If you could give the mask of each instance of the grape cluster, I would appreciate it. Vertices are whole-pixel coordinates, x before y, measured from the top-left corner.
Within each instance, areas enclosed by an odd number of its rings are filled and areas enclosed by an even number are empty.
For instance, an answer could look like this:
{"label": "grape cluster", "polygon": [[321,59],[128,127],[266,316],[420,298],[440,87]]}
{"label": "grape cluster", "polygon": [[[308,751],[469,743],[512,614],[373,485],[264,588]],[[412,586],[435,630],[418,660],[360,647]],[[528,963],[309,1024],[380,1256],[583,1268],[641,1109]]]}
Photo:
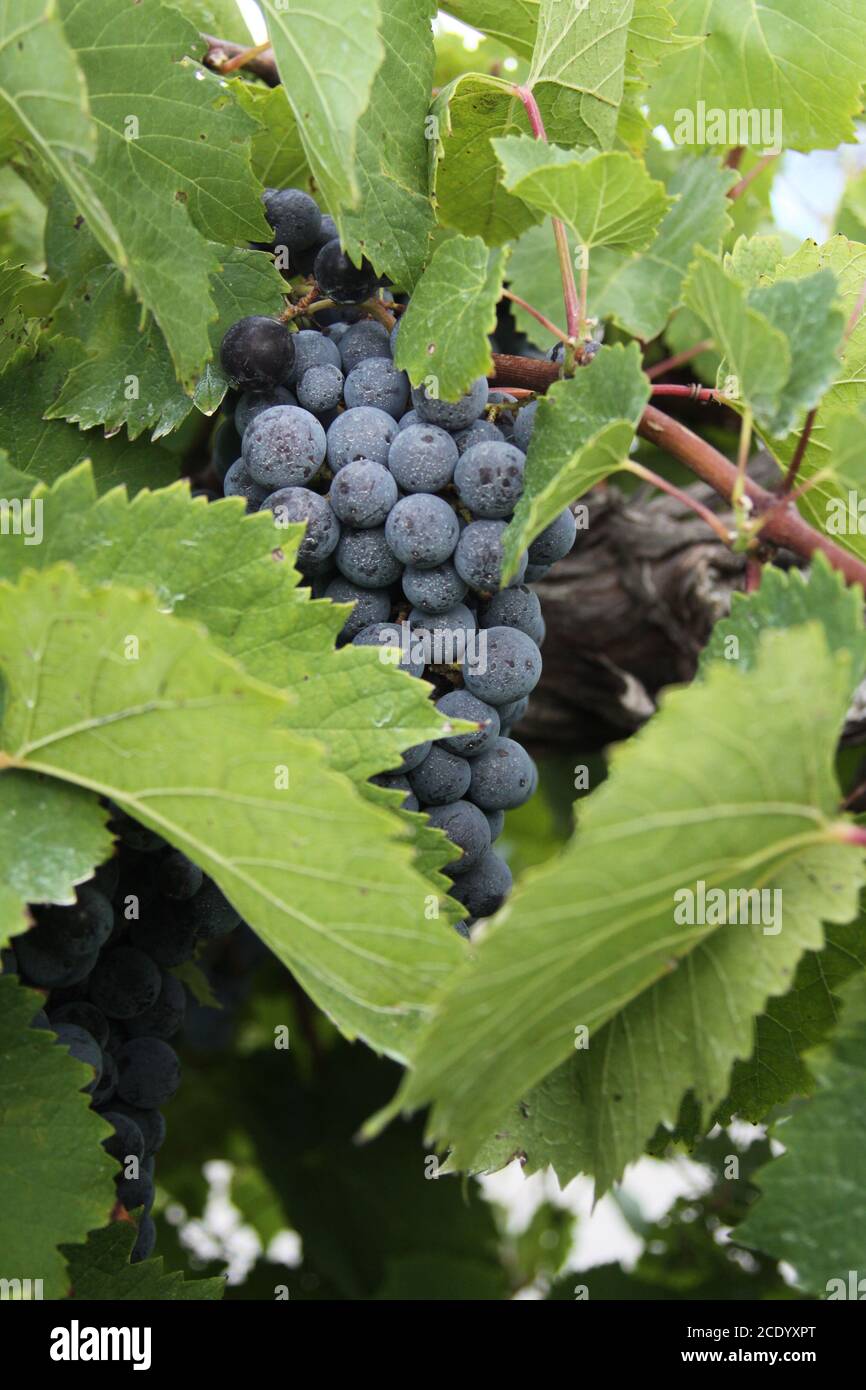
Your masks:
{"label": "grape cluster", "polygon": [[[325,296],[337,305],[309,315],[311,326],[294,331],[272,319],[246,318],[230,328],[222,343],[221,364],[237,389],[232,414],[218,429],[214,460],[226,496],[244,497],[248,511],[271,510],[276,525],[305,522],[297,563],[317,596],[354,604],[339,641],[400,650],[389,654],[403,670],[430,682],[439,712],[478,724],[478,733],[449,737],[408,750],[399,767],[373,780],[402,793],[405,808],[426,811],[460,851],[448,867],[454,895],[467,911],[462,929],[498,908],[511,883],[507,866],[492,848],[507,811],[523,804],[534,792],[538,776],[531,757],[511,736],[539,679],[544,628],[538,596],[528,587],[571,549],[576,531],[568,508],[531,544],[509,586],[502,588],[503,534],[522,493],[524,467],[538,402],[524,405],[479,377],[456,403],[439,399],[423,386],[415,388],[393,362],[400,308],[366,262],[356,269],[341,249],[334,225],[302,190],[267,190],[264,203],[277,245],[287,250],[290,273],[311,276],[316,283],[307,299]],[[357,306],[378,293],[378,313]],[[393,329],[381,323],[383,305],[394,313]]]}
{"label": "grape cluster", "polygon": [[116,1179],[117,1200],[129,1211],[143,1208],[132,1260],[145,1259],[153,1250],[156,1232],[150,1213],[154,1198],[154,1160],[167,1132],[161,1109],[173,1097],[180,1083],[180,1063],[170,1041],[183,1026],[187,1005],[186,987],[172,970],[193,958],[202,944],[228,935],[241,920],[217,887],[183,854],[169,847],[160,837],[116,810],[110,824],[119,839],[118,854],[99,869],[92,882],[78,886],[73,907],[32,905],[34,925],[3,952],[3,969],[45,994],[45,1002],[32,1025],[50,1029],[70,1053],[92,1069],[92,1078],[85,1087],[92,1105],[114,1129],[103,1145],[122,1167]]}

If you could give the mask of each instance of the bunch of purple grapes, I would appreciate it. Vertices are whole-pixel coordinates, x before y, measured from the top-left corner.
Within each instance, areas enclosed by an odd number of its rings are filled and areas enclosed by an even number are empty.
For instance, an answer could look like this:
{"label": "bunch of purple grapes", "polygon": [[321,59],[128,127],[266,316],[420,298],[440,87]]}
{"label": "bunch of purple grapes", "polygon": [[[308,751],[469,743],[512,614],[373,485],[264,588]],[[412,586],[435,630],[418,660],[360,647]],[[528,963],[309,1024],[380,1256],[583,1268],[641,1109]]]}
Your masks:
{"label": "bunch of purple grapes", "polygon": [[366,261],[356,268],[341,248],[334,224],[305,192],[268,189],[264,205],[289,276],[313,276],[315,298],[331,301],[311,315],[317,326],[294,332],[275,318],[249,317],[232,325],[221,344],[221,364],[237,390],[232,415],[217,431],[214,460],[226,496],[242,497],[249,511],[271,511],[278,526],[301,521],[306,527],[296,562],[317,596],[354,605],[339,640],[383,648],[383,657],[431,684],[437,708],[447,718],[473,721],[477,732],[444,737],[406,750],[400,765],[373,780],[401,792],[405,808],[425,811],[459,851],[446,870],[466,914],[462,928],[498,909],[511,884],[508,866],[492,847],[508,810],[521,806],[537,788],[537,772],[530,755],[511,735],[540,676],[544,624],[537,594],[528,586],[571,550],[575,535],[574,515],[567,508],[533,542],[509,585],[502,587],[503,534],[522,493],[524,467],[538,402],[523,405],[507,392],[490,391],[483,376],[455,403],[439,399],[428,383],[414,389],[393,359],[401,321],[385,327],[382,310],[399,308]]}
{"label": "bunch of purple grapes", "polygon": [[228,936],[241,920],[215,884],[186,856],[168,846],[159,836],[116,810],[110,824],[120,841],[117,854],[99,869],[93,881],[78,887],[74,906],[31,905],[34,924],[3,952],[2,968],[44,994],[44,1003],[32,1025],[50,1030],[70,1053],[93,1070],[85,1089],[93,1106],[114,1129],[103,1146],[122,1165],[116,1179],[117,1199],[129,1212],[142,1209],[132,1260],[147,1258],[155,1244],[155,1228],[150,1213],[153,1204],[155,1157],[167,1133],[162,1108],[176,1094],[180,1081],[180,1061],[169,1041],[183,1027],[187,1006],[187,988],[174,971],[192,959],[202,944]]}

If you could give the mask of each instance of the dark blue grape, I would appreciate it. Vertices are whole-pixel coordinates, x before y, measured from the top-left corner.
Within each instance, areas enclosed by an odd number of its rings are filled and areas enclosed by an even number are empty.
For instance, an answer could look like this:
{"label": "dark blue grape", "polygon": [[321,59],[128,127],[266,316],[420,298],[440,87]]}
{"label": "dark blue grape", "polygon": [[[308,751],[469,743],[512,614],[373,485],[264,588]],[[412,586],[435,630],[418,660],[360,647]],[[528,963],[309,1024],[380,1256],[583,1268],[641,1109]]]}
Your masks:
{"label": "dark blue grape", "polygon": [[161,988],[161,973],[156,963],[149,955],[134,946],[120,945],[103,954],[92,973],[89,986],[91,1000],[108,1019],[130,1019],[142,1012],[156,1001]]}
{"label": "dark blue grape", "polygon": [[212,879],[205,879],[202,889],[188,902],[183,905],[182,914],[183,923],[191,928],[197,940],[207,941],[224,937],[237,927],[241,920],[240,916]]}
{"label": "dark blue grape", "polygon": [[162,912],[134,922],[130,925],[129,937],[134,947],[146,954],[164,970],[180,965],[192,958],[195,948],[194,932],[179,911],[166,909]]}
{"label": "dark blue grape", "polygon": [[123,1164],[131,1156],[142,1162],[145,1156],[145,1142],[140,1127],[129,1115],[111,1108],[102,1112],[102,1117],[114,1128],[114,1133],[102,1141],[103,1148],[113,1157]]}
{"label": "dark blue grape", "polygon": [[[483,595],[497,591],[501,585],[502,555],[502,538],[507,524],[500,520],[483,520],[470,523],[461,531],[454,555],[454,564],[458,573],[470,588]],[[527,561],[524,555],[512,583],[519,583],[522,579]]]}
{"label": "dark blue grape", "polygon": [[348,410],[338,416],[328,428],[327,437],[327,456],[331,471],[336,472],[347,464],[360,459],[367,459],[383,464],[387,464],[390,445],[397,432],[397,425],[392,416],[376,408],[363,406]]}
{"label": "dark blue grape", "polygon": [[266,217],[274,232],[275,244],[285,246],[289,252],[303,251],[314,244],[319,237],[322,221],[322,215],[315,201],[302,190],[294,188],[276,190],[266,189],[263,198]]}
{"label": "dark blue grape", "polygon": [[150,1036],[165,1039],[171,1038],[180,1028],[184,1021],[186,1010],[186,991],[180,980],[163,970],[162,975],[162,987],[155,1003],[147,1009],[127,1023],[127,1034],[132,1037]]}
{"label": "dark blue grape", "polygon": [[388,466],[400,488],[407,493],[435,493],[446,487],[452,479],[458,459],[458,450],[454,440],[447,432],[435,426],[424,424],[416,424],[403,428],[401,421],[401,427],[389,449]]}
{"label": "dark blue grape", "polygon": [[576,523],[573,514],[569,508],[565,508],[536,538],[529,547],[529,562],[534,565],[552,565],[569,553],[573,546],[576,534]]}
{"label": "dark blue grape", "polygon": [[499,735],[500,719],[496,708],[480,700],[465,689],[450,691],[436,702],[436,709],[448,719],[473,721],[484,726],[476,732],[439,739],[443,747],[466,758],[474,758],[492,745]]}
{"label": "dark blue grape", "polygon": [[365,258],[359,268],[355,266],[341,247],[339,239],[335,238],[320,249],[316,257],[313,272],[317,284],[323,295],[339,304],[353,304],[360,303],[369,298],[377,287],[378,279],[373,268]]}
{"label": "dark blue grape", "polygon": [[362,588],[381,589],[393,584],[400,576],[402,565],[388,546],[383,527],[360,530],[344,528],[335,552],[337,568],[343,576]]}
{"label": "dark blue grape", "polygon": [[166,1131],[166,1123],[164,1117],[158,1110],[141,1108],[117,1099],[111,1103],[111,1115],[121,1115],[132,1120],[141,1132],[144,1141],[145,1157],[153,1157],[159,1150],[164,1142]]}
{"label": "dark blue grape", "polygon": [[409,383],[405,373],[397,369],[388,358],[367,358],[360,362],[345,379],[344,392],[345,405],[350,409],[365,406],[381,409],[397,419],[405,412],[409,393]]}
{"label": "dark blue grape", "polygon": [[202,886],[203,874],[200,868],[179,850],[171,850],[160,860],[157,870],[157,885],[160,893],[174,900],[183,901],[193,896]]}
{"label": "dark blue grape", "polygon": [[513,441],[518,448],[527,453],[532,435],[538,404],[538,400],[534,400],[527,405],[521,408],[517,413],[514,426]]}
{"label": "dark blue grape", "polygon": [[408,774],[412,789],[422,806],[439,805],[462,799],[468,790],[471,778],[470,765],[466,759],[449,751],[438,744],[433,744],[426,758]]}
{"label": "dark blue grape", "polygon": [[246,503],[246,510],[251,513],[258,511],[262,503],[268,494],[268,488],[257,483],[252,477],[243,458],[239,458],[228,470],[225,476],[223,485],[225,497],[242,497]]}
{"label": "dark blue grape", "polygon": [[382,525],[396,502],[398,494],[397,483],[389,470],[381,464],[368,460],[357,460],[343,467],[335,476],[330,490],[330,504],[340,521],[355,528],[364,529]]}
{"label": "dark blue grape", "polygon": [[479,606],[478,615],[478,627],[485,628],[501,626],[516,628],[524,632],[539,646],[544,635],[544,625],[541,613],[541,605],[537,595],[525,585],[515,585],[493,595],[490,599]]}
{"label": "dark blue grape", "polygon": [[352,602],[356,605],[341,629],[340,637],[341,641],[348,641],[364,628],[371,624],[388,620],[391,608],[391,599],[389,589],[364,589],[342,577],[338,577],[329,582],[324,596],[336,603]]}
{"label": "dark blue grape", "polygon": [[109,1036],[109,1026],[106,1018],[92,1002],[83,999],[63,1004],[56,1008],[52,1008],[49,1017],[51,1027],[55,1028],[62,1024],[73,1024],[86,1030],[102,1049],[106,1046]]}
{"label": "dark blue grape", "polygon": [[134,1264],[147,1259],[152,1254],[156,1244],[156,1226],[151,1216],[146,1212],[141,1215],[139,1221],[137,1238],[130,1257],[130,1262]]}
{"label": "dark blue grape", "polygon": [[464,682],[470,692],[487,703],[498,707],[530,694],[540,679],[542,664],[541,654],[535,642],[525,633],[513,628],[500,626],[483,629],[479,635],[480,643],[477,659],[468,658],[464,665]]}
{"label": "dark blue grape", "polygon": [[[417,678],[423,676],[424,662],[416,659],[410,647],[406,650],[402,641],[403,629],[399,623],[373,623],[360,631],[352,640],[353,645],[364,646],[376,646],[388,650],[388,657],[382,656],[382,660]],[[395,658],[395,649],[400,653]]]}
{"label": "dark blue grape", "polygon": [[412,405],[422,420],[452,431],[465,429],[482,414],[488,398],[488,385],[485,377],[480,377],[475,380],[467,393],[456,402],[448,402],[428,394],[424,385],[412,389]]}
{"label": "dark blue grape", "polygon": [[400,805],[402,809],[417,812],[419,808],[419,803],[413,792],[407,777],[399,774],[383,774],[374,775],[371,780],[374,784],[392,791],[400,791],[403,795]]}
{"label": "dark blue grape", "polygon": [[368,318],[352,325],[342,337],[339,344],[343,372],[347,376],[364,360],[379,358],[388,360],[391,355],[388,330],[381,324]]}
{"label": "dark blue grape", "polygon": [[340,538],[340,525],[327,499],[304,487],[286,487],[271,493],[262,505],[262,511],[269,510],[273,513],[275,526],[284,528],[291,524],[306,523],[306,529],[297,553],[297,565],[302,571],[316,566],[333,554]]}
{"label": "dark blue grape", "polygon": [[293,393],[286,386],[276,386],[264,391],[248,391],[241,396],[236,405],[234,415],[235,432],[238,436],[238,448],[233,456],[234,460],[239,456],[242,436],[251,422],[266,410],[282,405],[296,405],[297,401]]}
{"label": "dark blue grape", "polygon": [[294,361],[290,379],[292,384],[300,382],[309,370],[315,367],[332,366],[341,371],[342,368],[340,349],[331,338],[316,330],[306,329],[291,336],[294,347]]}
{"label": "dark blue grape", "polygon": [[523,474],[525,457],[519,449],[507,443],[483,442],[474,445],[463,453],[456,466],[454,480],[461,500],[475,518],[496,519],[511,516],[523,490]]}
{"label": "dark blue grape", "polygon": [[243,438],[243,459],[253,480],[270,490],[304,485],[318,473],[326,455],[326,436],[321,424],[310,412],[294,406],[280,406],[263,412],[248,427]]}
{"label": "dark blue grape", "polygon": [[388,546],[400,562],[418,568],[426,568],[440,565],[451,557],[459,536],[459,525],[455,513],[444,499],[425,493],[416,493],[400,499],[391,511],[385,524],[385,534]]}
{"label": "dark blue grape", "polygon": [[484,812],[490,828],[491,844],[496,840],[503,830],[505,821],[505,812],[502,810]]}
{"label": "dark blue grape", "polygon": [[321,415],[333,410],[338,406],[342,398],[344,379],[341,370],[332,364],[311,367],[299,382],[297,392],[299,404],[310,412]]}
{"label": "dark blue grape", "polygon": [[420,744],[411,746],[403,752],[399,766],[392,775],[397,775],[409,773],[417,767],[426,759],[432,747],[432,741],[428,740]]}
{"label": "dark blue grape", "polygon": [[470,869],[456,878],[450,895],[464,905],[471,920],[489,916],[498,910],[512,886],[512,875],[506,863],[491,849]]}
{"label": "dark blue grape", "polygon": [[448,611],[463,599],[467,591],[467,586],[457,573],[451,560],[428,569],[418,569],[410,566],[405,569],[402,576],[402,586],[405,596],[415,607],[434,614]]}
{"label": "dark blue grape", "polygon": [[169,1044],[159,1038],[143,1037],[130,1039],[122,1048],[118,1057],[118,1094],[127,1103],[145,1110],[157,1109],[171,1099],[180,1084],[180,1065],[176,1054]]}
{"label": "dark blue grape", "polygon": [[471,800],[483,810],[509,810],[524,804],[533,793],[533,762],[525,749],[512,739],[499,737],[480,755],[471,761],[471,780],[468,794]]}
{"label": "dark blue grape", "polygon": [[294,347],[287,329],[284,324],[274,319],[260,316],[251,316],[242,319],[231,326],[221,341],[220,358],[223,370],[233,383],[242,389],[264,389],[284,382],[294,361]]}
{"label": "dark blue grape", "polygon": [[458,858],[445,865],[443,871],[458,876],[472,868],[491,847],[490,827],[482,811],[476,806],[464,799],[431,808],[428,813],[431,825],[443,831],[462,852]]}
{"label": "dark blue grape", "polygon": [[404,414],[400,419],[398,423],[398,432],[402,431],[411,425],[423,423],[415,410],[411,409]]}
{"label": "dark blue grape", "polygon": [[497,424],[490,420],[481,418],[471,425],[455,434],[454,438],[458,451],[461,456],[471,447],[482,442],[505,442],[505,436]]}
{"label": "dark blue grape", "polygon": [[68,1049],[71,1055],[92,1069],[94,1074],[92,1079],[80,1088],[88,1093],[92,1093],[98,1084],[102,1074],[102,1049],[90,1033],[78,1025],[66,1023],[61,1023],[54,1028],[58,1043]]}

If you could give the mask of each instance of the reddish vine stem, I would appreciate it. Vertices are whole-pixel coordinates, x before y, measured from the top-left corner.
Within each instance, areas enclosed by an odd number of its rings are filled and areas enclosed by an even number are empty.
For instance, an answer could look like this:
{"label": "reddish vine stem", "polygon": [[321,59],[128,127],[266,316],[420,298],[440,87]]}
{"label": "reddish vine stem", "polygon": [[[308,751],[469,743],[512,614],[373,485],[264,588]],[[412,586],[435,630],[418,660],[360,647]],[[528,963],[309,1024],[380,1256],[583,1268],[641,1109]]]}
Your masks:
{"label": "reddish vine stem", "polygon": [[748,188],[764,171],[771,164],[778,158],[778,154],[770,153],[760,160],[728,192],[728,198],[733,201],[739,198]]}
{"label": "reddish vine stem", "polygon": [[[747,478],[743,493],[750,499],[753,514],[762,518],[761,539],[784,547],[807,559],[820,550],[849,583],[859,583],[866,591],[866,565],[808,524],[790,500],[785,501]],[[738,475],[736,467],[721,453],[682,424],[650,404],[645,410],[638,426],[638,433],[683,463],[727,501],[731,501]],[[528,387],[541,395],[558,376],[558,366],[552,362],[494,353],[494,385],[507,382]]]}
{"label": "reddish vine stem", "polygon": [[781,495],[786,495],[791,492],[805,454],[816,418],[817,408],[812,408],[807,417],[780,491]]}
{"label": "reddish vine stem", "polygon": [[689,348],[666,358],[646,369],[646,374],[650,380],[654,380],[670,371],[674,370],[681,366],[685,365],[706,350],[712,347],[712,339],[705,339]]}
{"label": "reddish vine stem", "polygon": [[652,387],[652,396],[686,398],[703,402],[714,402],[719,403],[723,401],[723,397],[717,389],[704,387],[694,384],[660,384]]}
{"label": "reddish vine stem", "polygon": [[[226,65],[242,55],[250,52],[249,45],[224,40],[202,33],[201,38],[207,47],[202,59],[203,65],[218,73],[226,71]],[[245,70],[257,76],[270,87],[277,87],[281,82],[272,50],[268,49],[244,62]]]}
{"label": "reddish vine stem", "polygon": [[733,537],[720,518],[701,502],[653,471],[632,460],[625,466],[626,470],[676,499],[699,516],[719,537],[725,545],[730,545]]}
{"label": "reddish vine stem", "polygon": [[518,295],[507,289],[502,289],[502,296],[521,307],[533,317],[550,333],[563,343],[568,342],[568,335],[561,330],[548,318],[544,314]]}
{"label": "reddish vine stem", "polygon": [[[585,317],[585,304],[581,306],[576,287],[565,225],[560,219],[553,218],[552,222],[558,255],[566,315],[568,336],[574,340],[581,334]],[[547,143],[547,137],[542,115],[531,89],[516,84],[513,90],[525,108],[535,138]]]}

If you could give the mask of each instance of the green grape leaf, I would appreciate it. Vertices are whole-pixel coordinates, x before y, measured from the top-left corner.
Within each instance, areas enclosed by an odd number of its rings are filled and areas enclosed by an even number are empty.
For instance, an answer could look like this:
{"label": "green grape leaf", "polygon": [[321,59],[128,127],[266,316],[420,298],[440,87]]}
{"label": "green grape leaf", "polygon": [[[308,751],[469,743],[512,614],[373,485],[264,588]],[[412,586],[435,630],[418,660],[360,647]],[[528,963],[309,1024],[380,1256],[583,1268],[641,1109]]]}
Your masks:
{"label": "green grape leaf", "polygon": [[[46,245],[49,270],[54,278],[66,280],[65,294],[54,319],[58,332],[81,341],[86,354],[70,372],[57,398],[46,409],[46,419],[65,419],[87,429],[101,424],[111,431],[125,426],[132,440],[149,428],[155,440],[177,428],[195,406],[205,414],[216,411],[229,385],[216,360],[206,368],[191,399],[178,385],[168,345],[158,325],[151,319],[142,330],[139,305],[125,290],[122,273],[110,260],[62,192],[53,199],[46,229]],[[275,317],[284,307],[285,282],[270,257],[258,252],[213,245],[220,264],[210,286],[218,315],[208,327],[212,356],[218,360],[219,344],[228,327],[251,313]]]}
{"label": "green grape leaf", "polygon": [[88,1234],[85,1244],[66,1245],[61,1248],[68,1262],[72,1301],[185,1301],[222,1299],[226,1282],[221,1277],[188,1279],[181,1272],[165,1273],[163,1257],[155,1256],[131,1265],[130,1258],[138,1230],[134,1220],[118,1221]]}
{"label": "green grape leaf", "polygon": [[254,85],[240,78],[230,81],[230,87],[239,106],[258,123],[260,128],[251,137],[251,163],[254,174],[264,186],[278,188],[299,187],[313,195],[315,188],[295,115],[283,87],[270,88]]}
{"label": "green grape leaf", "polygon": [[362,799],[347,778],[329,768],[320,746],[290,730],[291,698],[253,679],[212,643],[201,628],[157,610],[150,595],[119,587],[86,591],[71,568],[62,564],[42,572],[27,571],[17,586],[4,585],[0,625],[0,667],[6,683],[0,766],[51,775],[109,799],[196,860],[339,1028],[403,1057],[431,996],[464,954],[457,936],[438,912],[435,892],[413,866],[411,846],[399,838],[400,822]]}
{"label": "green grape leaf", "polygon": [[853,118],[860,113],[862,72],[866,66],[866,15],[857,0],[768,0],[758,8],[749,0],[674,0],[673,12],[681,29],[706,35],[705,44],[666,59],[649,92],[652,122],[666,125],[677,143],[769,146],[783,135],[787,149],[830,149],[853,138]]}
{"label": "green grape leaf", "polygon": [[634,0],[593,0],[592,4],[572,6],[557,0],[541,0],[529,84],[543,111],[548,138],[562,143],[610,149],[615,137],[619,107],[623,97],[627,42]]}
{"label": "green grape leaf", "polygon": [[794,1265],[800,1284],[813,1293],[832,1299],[861,1297],[862,1252],[866,1235],[866,1218],[861,1200],[866,1122],[866,977],[861,975],[844,985],[842,1015],[837,1031],[827,1044],[806,1057],[817,1080],[817,1093],[774,1131],[786,1150],[753,1177],[761,1194],[733,1235],[738,1243],[761,1250]]}
{"label": "green grape leaf", "polygon": [[[530,133],[529,121],[522,103],[504,80],[472,72],[458,78],[438,93],[430,112],[437,124],[432,149],[431,181],[440,223],[468,236],[479,235],[492,247],[511,240],[539,220],[540,213],[506,191],[500,180],[500,169],[491,141],[495,137]],[[556,270],[556,258],[548,246],[548,256],[552,258]]]}
{"label": "green grape leaf", "polygon": [[[85,82],[59,20],[55,0],[7,0],[0,15],[0,153],[5,162],[23,141],[34,147],[56,177],[64,178],[71,158],[90,159],[96,147],[96,129],[90,120]],[[37,72],[41,80],[33,82]]]}
{"label": "green grape leaf", "polygon": [[118,1166],[101,1147],[101,1140],[111,1132],[107,1124],[90,1106],[90,1098],[80,1088],[93,1079],[93,1069],[74,1059],[49,1030],[28,1026],[45,1001],[40,993],[21,987],[14,975],[0,975],[0,1220],[0,1279],[42,1281],[42,1296],[51,1300],[65,1297],[69,1283],[63,1258],[56,1248],[60,1242],[84,1240],[90,1229],[107,1221],[115,1201],[113,1178]]}
{"label": "green grape leaf", "polygon": [[579,369],[572,378],[555,382],[539,403],[524,474],[524,490],[504,537],[503,574],[507,578],[516,572],[521,554],[566,505],[628,462],[628,453],[639,420],[649,398],[649,384],[643,373],[638,345],[603,347],[588,365]]}
{"label": "green grape leaf", "polygon": [[[96,157],[86,168],[72,161],[63,180],[94,234],[163,331],[181,384],[189,390],[212,351],[207,329],[216,312],[209,282],[220,270],[220,258],[212,244],[265,240],[269,232],[249,163],[249,139],[255,124],[227,98],[220,79],[196,66],[185,54],[201,51],[199,32],[176,10],[152,0],[120,8],[105,0],[58,0],[65,32],[80,61],[98,134]],[[130,64],[127,56],[132,49],[142,55],[140,63]]]}
{"label": "green grape leaf", "polygon": [[356,210],[341,210],[337,219],[347,252],[358,264],[365,255],[379,274],[386,273],[397,286],[412,291],[427,259],[435,219],[429,195],[429,155],[425,124],[428,112],[434,60],[431,20],[437,7],[428,0],[379,0],[384,60],[372,88],[369,105],[358,123],[356,168],[361,200]]}
{"label": "green grape leaf", "polygon": [[10,166],[0,167],[0,258],[14,265],[23,264],[35,272],[41,268],[43,260],[42,237],[45,215],[45,209],[41,201],[20,175]]}
{"label": "green grape leaf", "polygon": [[4,370],[12,358],[19,350],[31,346],[41,326],[33,320],[51,311],[57,295],[56,287],[45,280],[31,274],[24,267],[2,264],[0,268],[0,323],[3,329],[3,336],[0,340],[0,373]]}
{"label": "green grape leaf", "polygon": [[742,284],[751,288],[756,285],[766,276],[772,277],[775,268],[783,258],[781,238],[776,236],[757,236],[747,237],[743,235],[738,237],[731,251],[726,253],[724,259],[725,269],[730,271]]}
{"label": "green grape leaf", "polygon": [[309,165],[327,207],[336,216],[342,207],[357,207],[361,191],[356,166],[358,124],[371,99],[374,78],[383,62],[384,50],[379,34],[380,7],[376,0],[346,0],[323,22],[323,13],[310,10],[298,0],[261,0],[282,84],[295,115]]}
{"label": "green grape leaf", "polygon": [[230,41],[245,42],[251,39],[251,32],[237,0],[171,0],[172,5],[179,10],[204,33]]}
{"label": "green grape leaf", "polygon": [[516,55],[526,58],[532,58],[537,33],[539,0],[452,0],[445,8],[457,19],[508,46]]}
{"label": "green grape leaf", "polygon": [[785,334],[748,302],[743,286],[725,271],[720,263],[709,253],[700,251],[693,263],[683,289],[683,301],[702,321],[723,357],[719,373],[720,384],[729,397],[752,408],[759,423],[772,421],[779,411],[784,391],[791,374],[791,353]]}
{"label": "green grape leaf", "polygon": [[[747,300],[778,330],[784,333],[789,345],[791,370],[777,410],[765,426],[771,436],[784,437],[789,434],[797,418],[818,404],[835,379],[839,365],[838,353],[845,324],[845,315],[836,305],[837,284],[835,276],[828,267],[795,281],[780,279],[770,285],[760,284],[751,290]],[[809,350],[803,352],[803,344],[808,338]]]}
{"label": "green grape leaf", "polygon": [[[663,218],[652,243],[645,251],[630,255],[608,248],[601,248],[590,258],[588,301],[593,315],[611,319],[632,335],[649,340],[661,334],[672,311],[680,304],[683,281],[698,246],[716,253],[729,226],[727,191],[736,177],[730,170],[721,168],[713,158],[697,158],[679,164],[667,188],[675,200]],[[515,292],[527,297],[516,284]]]}
{"label": "green grape leaf", "polygon": [[46,404],[58,398],[70,373],[82,363],[82,346],[72,338],[39,338],[35,358],[28,349],[20,349],[0,378],[0,410],[4,423],[4,446],[14,458],[17,469],[30,476],[50,483],[82,460],[91,459],[95,481],[101,492],[123,483],[132,493],[145,486],[159,486],[173,481],[178,475],[178,462],[163,448],[142,440],[130,441],[124,432],[107,439],[102,430],[84,431],[61,420],[46,420],[43,415]]}
{"label": "green grape leaf", "polygon": [[509,136],[491,141],[503,168],[503,179],[506,189],[545,213],[561,218],[573,231],[587,252],[597,247],[614,247],[627,251],[639,251],[649,245],[671,202],[661,183],[651,178],[641,162],[625,152],[571,151],[523,137]]}
{"label": "green grape leaf", "polygon": [[[543,223],[524,232],[514,244],[508,264],[509,285],[513,292],[530,303],[555,324],[564,325],[563,286],[550,221],[546,218]],[[510,307],[518,330],[539,347],[548,348],[558,340],[519,304],[511,303]],[[573,233],[565,229],[573,263],[578,253],[578,243]],[[589,313],[595,313],[591,299],[588,305]],[[592,273],[592,257],[590,263],[590,277]]]}
{"label": "green grape leaf", "polygon": [[676,921],[680,893],[709,889],[750,890],[774,882],[776,873],[804,868],[807,857],[823,848],[833,852],[836,874],[847,873],[839,900],[862,869],[862,850],[841,843],[833,825],[839,797],[831,762],[854,680],[848,651],[830,653],[818,627],[765,633],[755,668],[745,673],[718,662],[697,685],[668,692],[655,719],[616,755],[610,777],[583,803],[580,832],[559,858],[528,875],[478,944],[476,962],[453,976],[417,1049],[412,1069],[390,1110],[433,1102],[430,1134],[454,1145],[457,1166],[470,1162],[509,1107],[573,1052],[580,1028],[588,1029],[591,1053],[601,1030],[653,985],[689,973],[699,947],[711,952],[720,935],[716,921]]}
{"label": "green grape leaf", "polygon": [[507,250],[490,251],[480,237],[453,236],[438,246],[400,322],[394,363],[406,371],[415,387],[424,382],[429,393],[445,400],[458,400],[476,377],[489,375],[493,367],[489,338],[496,325],[496,306],[501,294]]}
{"label": "green grape leaf", "polygon": [[442,721],[430,703],[426,684],[398,673],[369,649],[349,646],[337,652],[333,647],[348,610],[327,600],[311,601],[291,563],[301,534],[299,527],[279,531],[276,547],[273,523],[266,514],[247,518],[242,503],[229,499],[212,504],[191,497],[184,483],[158,492],[143,491],[131,503],[119,488],[98,500],[89,470],[83,466],[60,479],[49,491],[39,492],[44,540],[40,547],[27,546],[23,536],[9,536],[0,554],[0,576],[16,581],[26,570],[69,561],[87,585],[107,583],[154,589],[161,609],[206,625],[212,639],[256,678],[294,691],[295,699],[285,716],[295,731],[326,746],[334,764],[357,780],[399,764],[401,751],[442,732]]}
{"label": "green grape leaf", "polygon": [[75,900],[74,886],[91,877],[95,866],[110,857],[114,840],[106,827],[107,813],[89,795],[74,787],[60,787],[42,778],[7,772],[0,780],[0,944],[7,944],[9,937],[24,929],[28,923],[27,903],[72,904]]}

